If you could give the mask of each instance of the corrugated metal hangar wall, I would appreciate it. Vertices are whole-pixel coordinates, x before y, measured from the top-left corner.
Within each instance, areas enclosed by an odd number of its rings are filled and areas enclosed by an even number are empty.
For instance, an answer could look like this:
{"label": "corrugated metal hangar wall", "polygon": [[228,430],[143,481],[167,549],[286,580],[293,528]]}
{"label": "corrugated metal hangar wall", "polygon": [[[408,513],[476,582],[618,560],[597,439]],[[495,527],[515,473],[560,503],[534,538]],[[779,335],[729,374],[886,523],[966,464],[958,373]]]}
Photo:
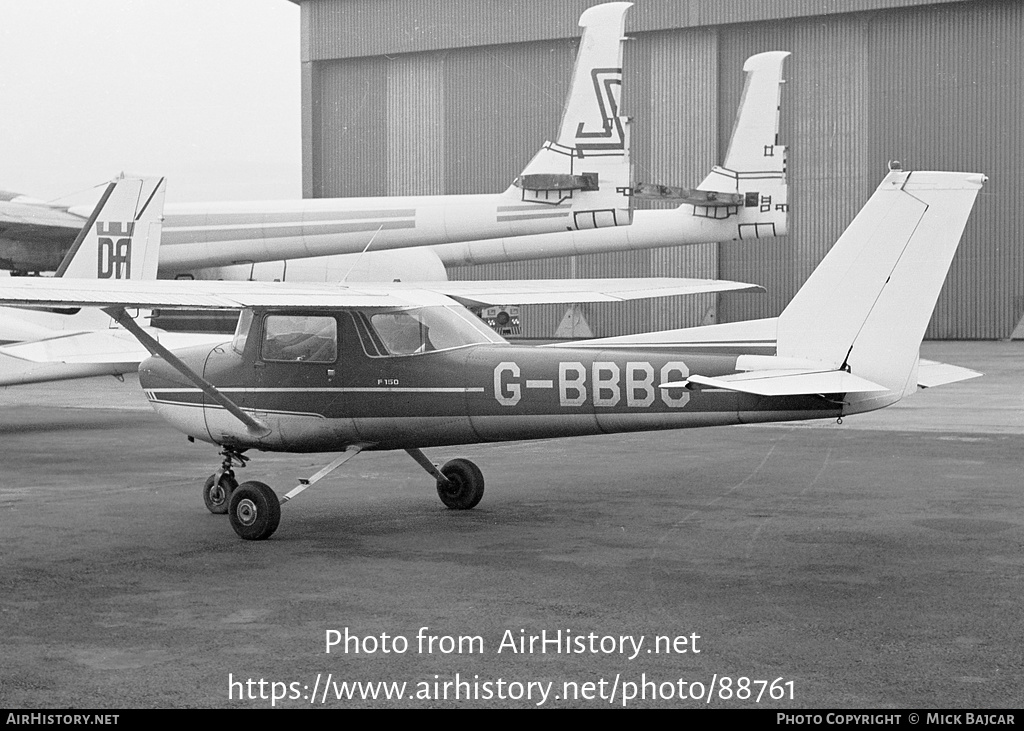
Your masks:
{"label": "corrugated metal hangar wall", "polygon": [[[930,326],[928,338],[1007,338],[1024,312],[1024,211],[1014,190],[1024,190],[1024,3],[993,0],[926,2],[887,0],[768,0],[754,4],[732,0],[637,0],[628,17],[622,107],[634,118],[633,151],[637,180],[694,187],[725,150],[742,87],[742,64],[749,55],[768,50],[791,50],[785,71],[780,142],[789,146],[791,233],[786,238],[455,269],[451,278],[539,278],[580,276],[702,276],[762,283],[768,294],[730,294],[651,303],[587,306],[584,312],[596,334],[603,335],[777,315],[859,209],[884,174],[889,159],[900,159],[906,169],[965,170],[989,174]],[[578,41],[578,17],[594,0],[495,2],[439,0],[302,0],[304,196],[311,197],[494,192],[504,189],[558,124]],[[565,308],[535,307],[526,311],[526,335],[551,336]]]}

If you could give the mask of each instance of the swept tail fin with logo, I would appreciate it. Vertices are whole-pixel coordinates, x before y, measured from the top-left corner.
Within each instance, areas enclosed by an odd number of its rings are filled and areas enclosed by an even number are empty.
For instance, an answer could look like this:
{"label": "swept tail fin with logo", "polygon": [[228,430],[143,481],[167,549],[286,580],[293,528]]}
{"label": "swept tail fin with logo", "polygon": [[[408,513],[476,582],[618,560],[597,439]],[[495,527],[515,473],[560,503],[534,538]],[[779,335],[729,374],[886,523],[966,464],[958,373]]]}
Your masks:
{"label": "swept tail fin with logo", "polygon": [[558,205],[566,201],[571,202],[572,218],[567,225],[568,230],[581,230],[630,224],[632,211],[630,193],[629,118],[619,115],[622,86],[622,46],[626,12],[632,3],[614,2],[591,7],[580,16],[579,25],[584,29],[557,138],[554,142],[546,142],[505,193],[523,204]]}

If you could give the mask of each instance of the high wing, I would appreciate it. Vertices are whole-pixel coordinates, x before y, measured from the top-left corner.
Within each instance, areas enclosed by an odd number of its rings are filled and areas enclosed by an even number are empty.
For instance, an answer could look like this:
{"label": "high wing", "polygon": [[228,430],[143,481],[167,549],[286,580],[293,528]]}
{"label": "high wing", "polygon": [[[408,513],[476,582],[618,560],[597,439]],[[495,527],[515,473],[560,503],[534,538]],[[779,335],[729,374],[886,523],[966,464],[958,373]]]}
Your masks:
{"label": "high wing", "polygon": [[184,309],[227,309],[253,307],[403,307],[470,302],[481,304],[548,304],[626,300],[664,297],[714,291],[760,290],[759,286],[741,283],[679,278],[544,280],[452,282],[425,282],[367,283],[355,286],[320,283],[297,284],[275,282],[143,280],[81,280],[38,278],[12,278],[0,284],[0,304],[36,307],[102,307]]}

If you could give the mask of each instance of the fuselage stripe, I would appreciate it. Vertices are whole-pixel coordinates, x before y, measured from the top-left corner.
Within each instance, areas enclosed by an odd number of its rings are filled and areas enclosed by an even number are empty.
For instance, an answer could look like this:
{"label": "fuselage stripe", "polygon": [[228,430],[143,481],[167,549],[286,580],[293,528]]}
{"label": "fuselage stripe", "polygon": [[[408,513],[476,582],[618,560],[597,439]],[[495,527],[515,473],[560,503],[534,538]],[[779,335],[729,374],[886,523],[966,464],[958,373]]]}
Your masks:
{"label": "fuselage stripe", "polygon": [[[280,388],[238,387],[218,388],[219,391],[226,393],[315,393],[362,392],[429,393],[484,393],[484,387],[392,387],[284,387]],[[147,393],[157,394],[172,393],[202,393],[199,388],[157,388],[148,390]]]}

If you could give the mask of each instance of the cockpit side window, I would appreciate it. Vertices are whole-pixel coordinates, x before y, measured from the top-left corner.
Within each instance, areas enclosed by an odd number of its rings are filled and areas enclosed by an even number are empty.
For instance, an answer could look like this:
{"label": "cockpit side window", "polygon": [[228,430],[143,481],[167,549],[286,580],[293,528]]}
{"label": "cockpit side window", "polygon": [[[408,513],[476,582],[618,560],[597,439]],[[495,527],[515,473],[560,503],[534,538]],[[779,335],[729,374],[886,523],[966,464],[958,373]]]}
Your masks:
{"label": "cockpit side window", "polygon": [[338,341],[336,320],[332,317],[301,315],[270,314],[264,318],[263,339],[261,346],[262,359],[269,361],[328,363],[336,362],[338,350]]}
{"label": "cockpit side window", "polygon": [[394,355],[407,355],[417,353],[429,352],[437,349],[432,342],[430,336],[430,327],[419,318],[415,316],[415,311],[405,310],[374,314],[370,319],[374,330],[380,338],[388,353]]}
{"label": "cockpit side window", "polygon": [[243,309],[240,314],[235,333],[231,344],[234,351],[239,354],[243,354],[245,349],[253,319],[253,311],[250,309]]}
{"label": "cockpit side window", "polygon": [[405,356],[452,349],[471,345],[505,343],[503,339],[488,328],[470,313],[458,307],[430,306],[426,307],[352,313],[364,351],[371,357],[396,356]]}

